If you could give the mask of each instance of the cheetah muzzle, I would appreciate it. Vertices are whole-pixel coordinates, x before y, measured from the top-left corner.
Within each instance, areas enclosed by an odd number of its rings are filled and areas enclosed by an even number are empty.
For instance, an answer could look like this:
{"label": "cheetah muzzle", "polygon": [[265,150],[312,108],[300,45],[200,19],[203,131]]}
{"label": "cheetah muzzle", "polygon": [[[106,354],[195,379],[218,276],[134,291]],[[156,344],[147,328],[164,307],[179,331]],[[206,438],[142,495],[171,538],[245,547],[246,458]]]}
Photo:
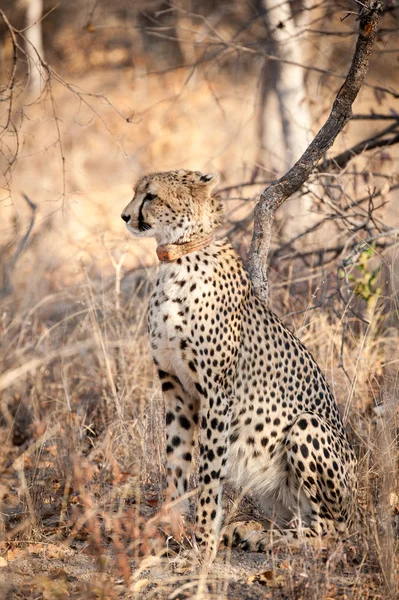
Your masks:
{"label": "cheetah muzzle", "polygon": [[[223,482],[228,479],[240,492],[251,492],[275,524],[290,523],[289,528],[272,530],[273,540],[320,536],[329,533],[344,535],[351,529],[356,493],[356,458],[348,441],[335,399],[323,374],[308,350],[258,298],[240,258],[226,239],[215,240],[213,235],[221,223],[222,206],[212,192],[220,180],[216,174],[203,175],[199,172],[181,170],[147,175],[136,184],[134,197],[121,215],[128,228],[137,237],[154,237],[160,246],[178,248],[171,260],[160,263],[159,276],[149,305],[149,330],[153,359],[158,370],[166,405],[167,501],[174,501],[186,494],[197,429],[199,433],[200,463],[195,532],[196,543],[215,553],[221,525],[221,494]],[[236,526],[222,533],[223,537],[252,550],[262,550],[268,547],[271,531]],[[178,505],[182,515],[187,509],[184,498]]]}

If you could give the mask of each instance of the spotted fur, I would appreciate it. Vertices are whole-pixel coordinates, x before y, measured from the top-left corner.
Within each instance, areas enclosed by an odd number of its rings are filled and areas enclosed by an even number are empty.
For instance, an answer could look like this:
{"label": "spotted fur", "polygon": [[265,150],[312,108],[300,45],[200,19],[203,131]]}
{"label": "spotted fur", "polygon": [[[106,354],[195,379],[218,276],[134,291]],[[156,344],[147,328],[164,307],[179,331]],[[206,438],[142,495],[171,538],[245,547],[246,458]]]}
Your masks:
{"label": "spotted fur", "polygon": [[[251,491],[277,525],[290,524],[285,531],[275,530],[272,535],[286,539],[317,536],[327,533],[346,534],[351,525],[356,491],[356,459],[347,438],[335,399],[324,376],[311,354],[256,295],[248,275],[238,255],[226,239],[219,239],[205,248],[187,255],[170,264],[161,263],[157,282],[150,302],[149,327],[153,358],[157,368],[166,404],[168,500],[176,500],[187,492],[196,431],[200,433],[199,493],[195,534],[198,543],[215,551],[221,523],[221,496],[223,481],[230,480],[240,492]],[[130,231],[137,237],[154,236],[159,244],[181,243],[200,239],[218,228],[221,217],[221,205],[212,192],[218,182],[217,176],[182,170],[149,175],[138,181],[134,197],[121,215]],[[241,525],[226,530],[224,537],[253,550],[265,550],[270,540],[270,531],[249,529]],[[181,514],[187,510],[183,501],[179,504]]]}

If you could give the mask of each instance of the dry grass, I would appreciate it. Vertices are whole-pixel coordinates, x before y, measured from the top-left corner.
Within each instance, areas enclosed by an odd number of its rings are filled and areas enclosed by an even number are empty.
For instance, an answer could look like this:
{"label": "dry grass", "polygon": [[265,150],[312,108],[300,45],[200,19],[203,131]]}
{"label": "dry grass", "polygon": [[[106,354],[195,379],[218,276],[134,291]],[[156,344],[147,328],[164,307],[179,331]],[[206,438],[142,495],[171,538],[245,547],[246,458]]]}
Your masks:
{"label": "dry grass", "polygon": [[[339,367],[344,317],[325,304],[319,310],[309,310],[325,276],[332,280],[334,272],[278,270],[272,272],[272,306],[308,346],[325,371],[346,416],[360,462],[361,489],[366,518],[361,531],[348,542],[321,549],[281,549],[259,556],[236,550],[221,551],[211,572],[183,565],[170,549],[170,557],[162,554],[170,527],[167,509],[161,507],[164,484],[164,439],[162,398],[149,353],[146,330],[146,309],[155,274],[151,242],[136,244],[123,230],[118,216],[130,194],[130,182],[142,171],[189,167],[223,171],[226,183],[248,180],[254,168],[254,97],[243,80],[233,87],[220,80],[216,92],[202,80],[185,82],[184,74],[150,78],[139,86],[119,73],[107,74],[108,97],[138,117],[129,125],[100,100],[90,100],[96,112],[60,84],[54,91],[61,135],[54,129],[52,100],[25,108],[26,119],[20,124],[25,146],[13,174],[11,189],[4,193],[3,261],[8,262],[15,249],[15,240],[25,229],[30,216],[18,193],[25,190],[39,204],[37,221],[29,246],[12,275],[13,292],[3,300],[0,318],[1,365],[0,370],[0,470],[1,541],[0,584],[4,598],[11,599],[203,598],[304,599],[394,599],[399,592],[397,540],[392,517],[399,510],[398,451],[398,327],[396,297],[395,255],[383,256],[389,282],[377,303],[368,305],[368,326],[351,317],[348,322],[343,349],[345,371]],[[103,79],[86,77],[85,88],[97,92],[104,88]],[[196,125],[207,113],[212,115],[203,128]],[[168,99],[157,93],[160,88],[168,90]],[[61,149],[67,159],[62,170]]]}
{"label": "dry grass", "polygon": [[[221,553],[211,573],[177,567],[173,559],[160,556],[164,541],[158,526],[167,527],[167,511],[159,510],[164,486],[162,400],[149,356],[145,327],[145,312],[153,271],[143,275],[140,271],[122,275],[120,289],[115,277],[92,280],[86,272],[83,284],[43,298],[39,307],[3,317],[1,334],[3,357],[1,383],[13,380],[2,394],[1,461],[3,474],[1,486],[2,518],[2,568],[0,572],[6,598],[233,598],[243,596],[252,598],[394,598],[398,590],[396,541],[390,517],[398,504],[397,455],[396,437],[398,428],[395,370],[385,385],[384,409],[376,417],[372,410],[372,398],[363,395],[372,374],[392,355],[387,346],[382,359],[383,340],[353,335],[347,341],[347,353],[353,357],[346,369],[358,373],[350,411],[353,439],[360,457],[363,493],[367,504],[367,530],[351,542],[321,550],[308,548],[280,550],[267,555],[253,555],[235,550]],[[302,315],[291,323],[326,369],[330,379],[338,377],[327,366],[337,362],[340,324],[322,311],[305,320]],[[263,573],[264,587],[250,576]],[[397,337],[390,339],[391,348],[397,344]],[[36,285],[34,273],[31,284]]]}
{"label": "dry grass", "polygon": [[[0,573],[5,598],[239,598],[394,598],[398,591],[396,539],[391,516],[398,506],[397,449],[398,414],[397,407],[397,363],[393,353],[397,345],[397,335],[381,333],[371,325],[366,333],[348,335],[345,345],[346,366],[351,382],[336,371],[340,348],[341,322],[326,310],[291,316],[290,324],[318,358],[333,383],[344,411],[347,400],[353,440],[360,458],[362,492],[366,506],[366,530],[349,542],[321,550],[308,548],[279,550],[265,555],[253,555],[236,550],[221,551],[211,573],[182,566],[172,557],[161,557],[166,541],[159,528],[168,529],[167,509],[161,509],[164,481],[163,404],[148,352],[145,313],[154,273],[152,269],[125,272],[123,267],[107,277],[93,277],[83,268],[81,284],[44,296],[39,304],[12,312],[10,304],[1,321],[2,357],[1,448],[1,491],[2,537]],[[389,374],[380,392],[384,407],[375,415],[370,383],[384,368]],[[290,299],[282,288],[273,298],[283,312],[289,312]],[[35,273],[31,274],[31,287],[41,286]],[[250,576],[262,573],[263,586]]]}

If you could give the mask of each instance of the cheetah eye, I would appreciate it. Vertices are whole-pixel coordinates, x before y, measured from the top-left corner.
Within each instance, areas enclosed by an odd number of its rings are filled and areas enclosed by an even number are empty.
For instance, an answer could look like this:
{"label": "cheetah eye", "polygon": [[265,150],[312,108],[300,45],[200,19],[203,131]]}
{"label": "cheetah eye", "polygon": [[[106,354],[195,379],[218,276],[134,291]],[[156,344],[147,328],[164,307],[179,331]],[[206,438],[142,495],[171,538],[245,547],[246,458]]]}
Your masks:
{"label": "cheetah eye", "polygon": [[156,194],[148,193],[147,193],[144,199],[145,203],[147,201],[151,201],[156,198]]}

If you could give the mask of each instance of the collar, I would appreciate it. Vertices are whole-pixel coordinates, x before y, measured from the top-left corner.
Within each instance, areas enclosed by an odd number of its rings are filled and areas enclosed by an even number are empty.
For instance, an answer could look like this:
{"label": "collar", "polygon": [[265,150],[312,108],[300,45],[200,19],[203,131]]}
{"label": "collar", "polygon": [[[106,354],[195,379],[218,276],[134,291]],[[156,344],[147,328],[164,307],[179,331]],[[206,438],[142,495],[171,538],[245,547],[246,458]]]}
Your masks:
{"label": "collar", "polygon": [[161,245],[158,246],[156,250],[159,261],[167,263],[173,262],[185,255],[200,250],[214,242],[216,234],[212,233],[207,236],[199,240],[190,242]]}

